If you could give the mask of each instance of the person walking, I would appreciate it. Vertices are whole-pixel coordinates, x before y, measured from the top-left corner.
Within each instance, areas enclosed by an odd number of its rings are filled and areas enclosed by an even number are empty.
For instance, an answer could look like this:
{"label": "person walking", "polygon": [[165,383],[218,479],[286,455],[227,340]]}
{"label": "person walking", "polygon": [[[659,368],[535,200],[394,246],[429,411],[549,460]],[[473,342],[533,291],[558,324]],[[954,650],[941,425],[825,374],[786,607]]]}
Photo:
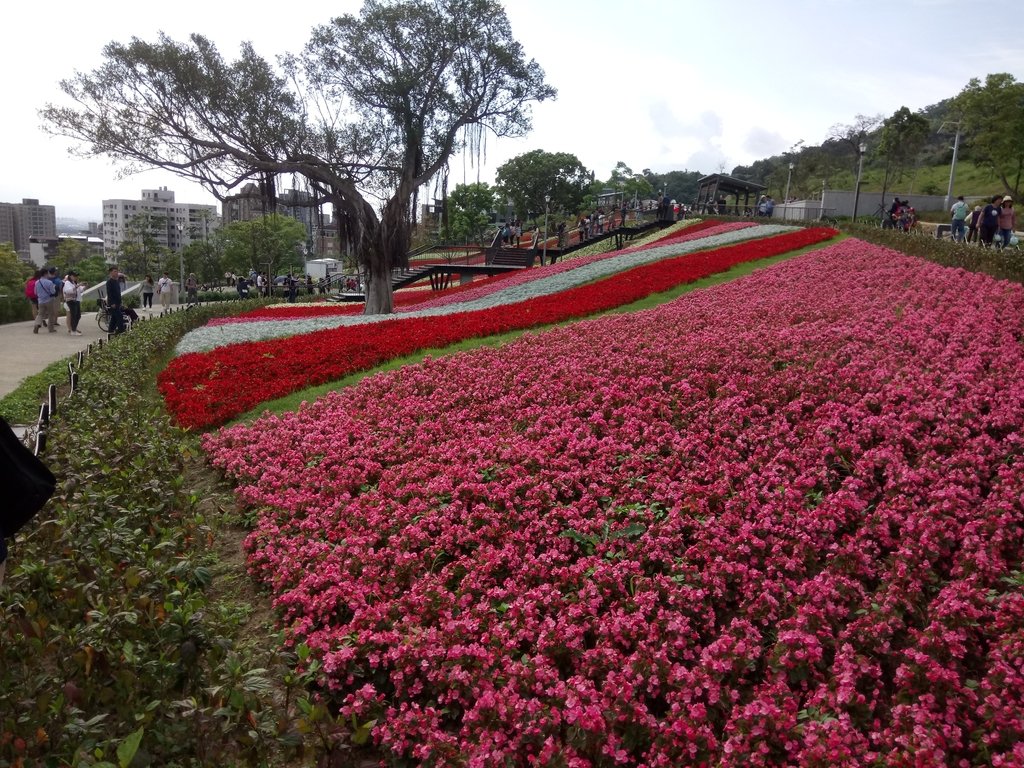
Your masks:
{"label": "person walking", "polygon": [[47,325],[49,333],[56,333],[57,317],[57,289],[53,280],[56,276],[56,268],[52,267],[35,282],[35,291],[38,303],[38,312],[33,329],[33,333],[38,333],[40,326]]}
{"label": "person walking", "polygon": [[188,303],[196,303],[197,301],[198,282],[194,273],[190,273],[185,283]]}
{"label": "person walking", "polygon": [[964,201],[964,197],[960,195],[950,211],[951,217],[951,239],[956,242],[962,242],[965,238],[965,221],[968,215],[968,207]]}
{"label": "person walking", "polygon": [[983,210],[979,222],[979,232],[980,240],[982,245],[992,245],[994,236],[998,228],[999,205],[1000,195],[995,195]]}
{"label": "person walking", "polygon": [[34,271],[32,275],[27,280],[25,286],[25,295],[30,303],[32,314],[32,319],[36,320],[38,313],[38,300],[35,291],[35,285],[37,280],[44,275],[44,270],[40,269]]}
{"label": "person walking", "polygon": [[967,221],[968,227],[968,232],[966,240],[969,243],[977,242],[978,236],[978,223],[982,213],[982,207],[976,204]]}
{"label": "person walking", "polygon": [[65,278],[63,286],[63,299],[67,307],[67,323],[68,327],[67,332],[71,335],[82,335],[78,328],[81,317],[81,309],[80,298],[81,292],[78,277],[78,273],[74,271],[70,271]]}
{"label": "person walking", "polygon": [[171,301],[171,296],[173,289],[173,282],[169,277],[168,273],[164,272],[162,276],[157,282],[157,289],[159,294],[161,306],[164,311],[169,309]]}
{"label": "person walking", "polygon": [[1013,201],[1011,196],[1005,195],[1002,200],[998,214],[998,226],[1001,239],[1001,247],[1006,247],[1011,245],[1011,239],[1016,228],[1016,223],[1015,212],[1013,208]]}
{"label": "person walking", "polygon": [[105,284],[106,298],[110,317],[109,332],[116,335],[125,332],[120,279],[119,281],[119,271],[117,266],[111,266],[109,270],[109,277]]}
{"label": "person walking", "polygon": [[143,308],[148,308],[152,311],[153,303],[153,296],[155,292],[155,284],[152,275],[147,274],[142,283],[141,292],[143,303]]}

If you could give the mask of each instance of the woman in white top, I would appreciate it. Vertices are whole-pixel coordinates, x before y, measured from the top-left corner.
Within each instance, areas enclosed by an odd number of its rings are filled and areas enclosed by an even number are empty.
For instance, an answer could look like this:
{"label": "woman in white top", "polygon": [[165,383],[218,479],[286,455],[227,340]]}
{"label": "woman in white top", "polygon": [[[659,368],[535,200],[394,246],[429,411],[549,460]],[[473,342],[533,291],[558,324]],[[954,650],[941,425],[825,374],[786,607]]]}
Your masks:
{"label": "woman in white top", "polygon": [[67,309],[67,332],[71,335],[82,335],[78,328],[81,317],[81,295],[85,288],[79,288],[78,276],[76,272],[70,271],[66,276],[63,283],[63,299]]}

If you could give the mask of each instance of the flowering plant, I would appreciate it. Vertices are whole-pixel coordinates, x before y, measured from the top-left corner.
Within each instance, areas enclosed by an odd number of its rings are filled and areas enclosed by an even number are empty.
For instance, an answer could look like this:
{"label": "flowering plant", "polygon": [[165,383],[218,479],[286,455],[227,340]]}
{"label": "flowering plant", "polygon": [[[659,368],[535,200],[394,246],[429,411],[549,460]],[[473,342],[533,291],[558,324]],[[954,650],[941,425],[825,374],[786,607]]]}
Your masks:
{"label": "flowering plant", "polygon": [[375,321],[372,331],[360,323],[298,336],[232,345],[201,353],[184,354],[174,359],[158,377],[158,385],[169,410],[183,426],[203,428],[218,425],[264,401],[378,365],[396,357],[424,349],[441,348],[461,340],[545,325],[610,309],[729,268],[737,264],[787,252],[831,238],[835,230],[821,228],[802,230],[750,242],[660,261],[635,268],[606,279],[507,305],[502,304],[477,311],[453,312],[442,317],[366,318]]}
{"label": "flowering plant", "polygon": [[272,589],[292,635],[314,647],[341,712],[371,728],[376,744],[398,759],[433,765],[722,766],[1022,765],[1024,758],[1024,304],[1022,287],[930,265],[854,240],[848,240],[646,312],[603,317],[369,378],[295,412],[205,436],[211,460],[237,481],[240,500],[264,511],[246,544],[252,571]]}

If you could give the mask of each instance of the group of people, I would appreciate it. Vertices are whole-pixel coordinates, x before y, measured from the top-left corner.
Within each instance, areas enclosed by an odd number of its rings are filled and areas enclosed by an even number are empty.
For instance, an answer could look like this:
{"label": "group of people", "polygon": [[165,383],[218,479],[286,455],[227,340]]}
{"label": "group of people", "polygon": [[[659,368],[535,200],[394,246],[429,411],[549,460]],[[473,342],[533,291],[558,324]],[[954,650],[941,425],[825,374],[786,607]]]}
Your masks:
{"label": "group of people", "polygon": [[955,240],[970,242],[979,242],[983,245],[1002,247],[1015,244],[1016,217],[1011,195],[997,195],[993,196],[985,206],[977,205],[969,212],[963,196],[959,196],[951,209],[951,236]]}
{"label": "group of people", "polygon": [[[153,309],[153,295],[158,295],[162,309],[167,310],[170,306],[173,294],[174,282],[170,277],[168,272],[164,272],[158,280],[154,281],[153,275],[147,274],[142,282],[140,290],[143,308]],[[190,274],[186,287],[189,291],[189,302],[195,301],[198,284],[194,274]]]}
{"label": "group of people", "polygon": [[773,198],[769,195],[762,194],[759,199],[756,211],[756,215],[759,217],[772,217],[775,205]]}
{"label": "group of people", "polygon": [[505,223],[500,230],[499,234],[500,244],[506,246],[519,247],[523,231],[521,219],[516,219]]}
{"label": "group of people", "polygon": [[59,326],[58,318],[61,302],[66,307],[67,317],[67,333],[71,335],[83,335],[78,328],[81,317],[81,300],[86,287],[75,270],[71,270],[61,279],[55,267],[38,269],[25,283],[25,294],[32,308],[33,320],[33,333],[38,334],[40,328],[45,326],[50,333],[56,333]]}
{"label": "group of people", "polygon": [[[33,332],[38,333],[40,328],[45,327],[51,332],[58,332],[61,302],[65,308],[67,317],[67,333],[73,335],[83,335],[79,327],[82,314],[81,305],[83,295],[88,287],[75,270],[70,270],[63,278],[59,276],[56,267],[47,267],[37,270],[25,283],[25,295],[31,305],[34,324]],[[106,302],[111,316],[111,332],[123,332],[125,315],[130,312],[134,321],[139,316],[122,303],[122,293],[127,284],[125,275],[115,266],[109,269],[109,277],[104,285]],[[170,307],[175,283],[166,271],[157,281],[148,273],[142,282],[140,290],[143,308],[152,309],[154,295],[159,296],[160,304],[165,310]],[[189,302],[197,301],[198,281],[193,272],[185,282]]]}
{"label": "group of people", "polygon": [[910,205],[909,200],[901,200],[895,196],[888,213],[891,226],[896,229],[903,232],[908,233],[917,227],[918,221],[916,210]]}

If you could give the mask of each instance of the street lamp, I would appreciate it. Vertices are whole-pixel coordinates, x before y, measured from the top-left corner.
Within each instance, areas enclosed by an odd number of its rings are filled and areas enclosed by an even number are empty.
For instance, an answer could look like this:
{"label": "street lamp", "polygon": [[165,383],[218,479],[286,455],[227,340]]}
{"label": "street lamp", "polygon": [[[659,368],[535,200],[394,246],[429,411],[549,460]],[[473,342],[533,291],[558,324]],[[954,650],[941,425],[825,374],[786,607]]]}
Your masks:
{"label": "street lamp", "polygon": [[858,147],[859,153],[859,157],[857,177],[855,189],[855,195],[853,209],[853,222],[856,223],[859,203],[859,197],[861,185],[863,161],[867,148],[866,142],[861,142]]}
{"label": "street lamp", "polygon": [[551,198],[550,194],[546,194],[544,198],[545,202],[545,212],[544,235],[544,242],[541,261],[541,266],[545,266],[546,262],[547,239],[548,233],[548,211]]}
{"label": "street lamp", "polygon": [[792,172],[795,167],[794,163],[790,162],[788,165],[788,172],[786,188],[784,196],[784,203],[788,204],[789,200],[790,184],[791,180]]}

